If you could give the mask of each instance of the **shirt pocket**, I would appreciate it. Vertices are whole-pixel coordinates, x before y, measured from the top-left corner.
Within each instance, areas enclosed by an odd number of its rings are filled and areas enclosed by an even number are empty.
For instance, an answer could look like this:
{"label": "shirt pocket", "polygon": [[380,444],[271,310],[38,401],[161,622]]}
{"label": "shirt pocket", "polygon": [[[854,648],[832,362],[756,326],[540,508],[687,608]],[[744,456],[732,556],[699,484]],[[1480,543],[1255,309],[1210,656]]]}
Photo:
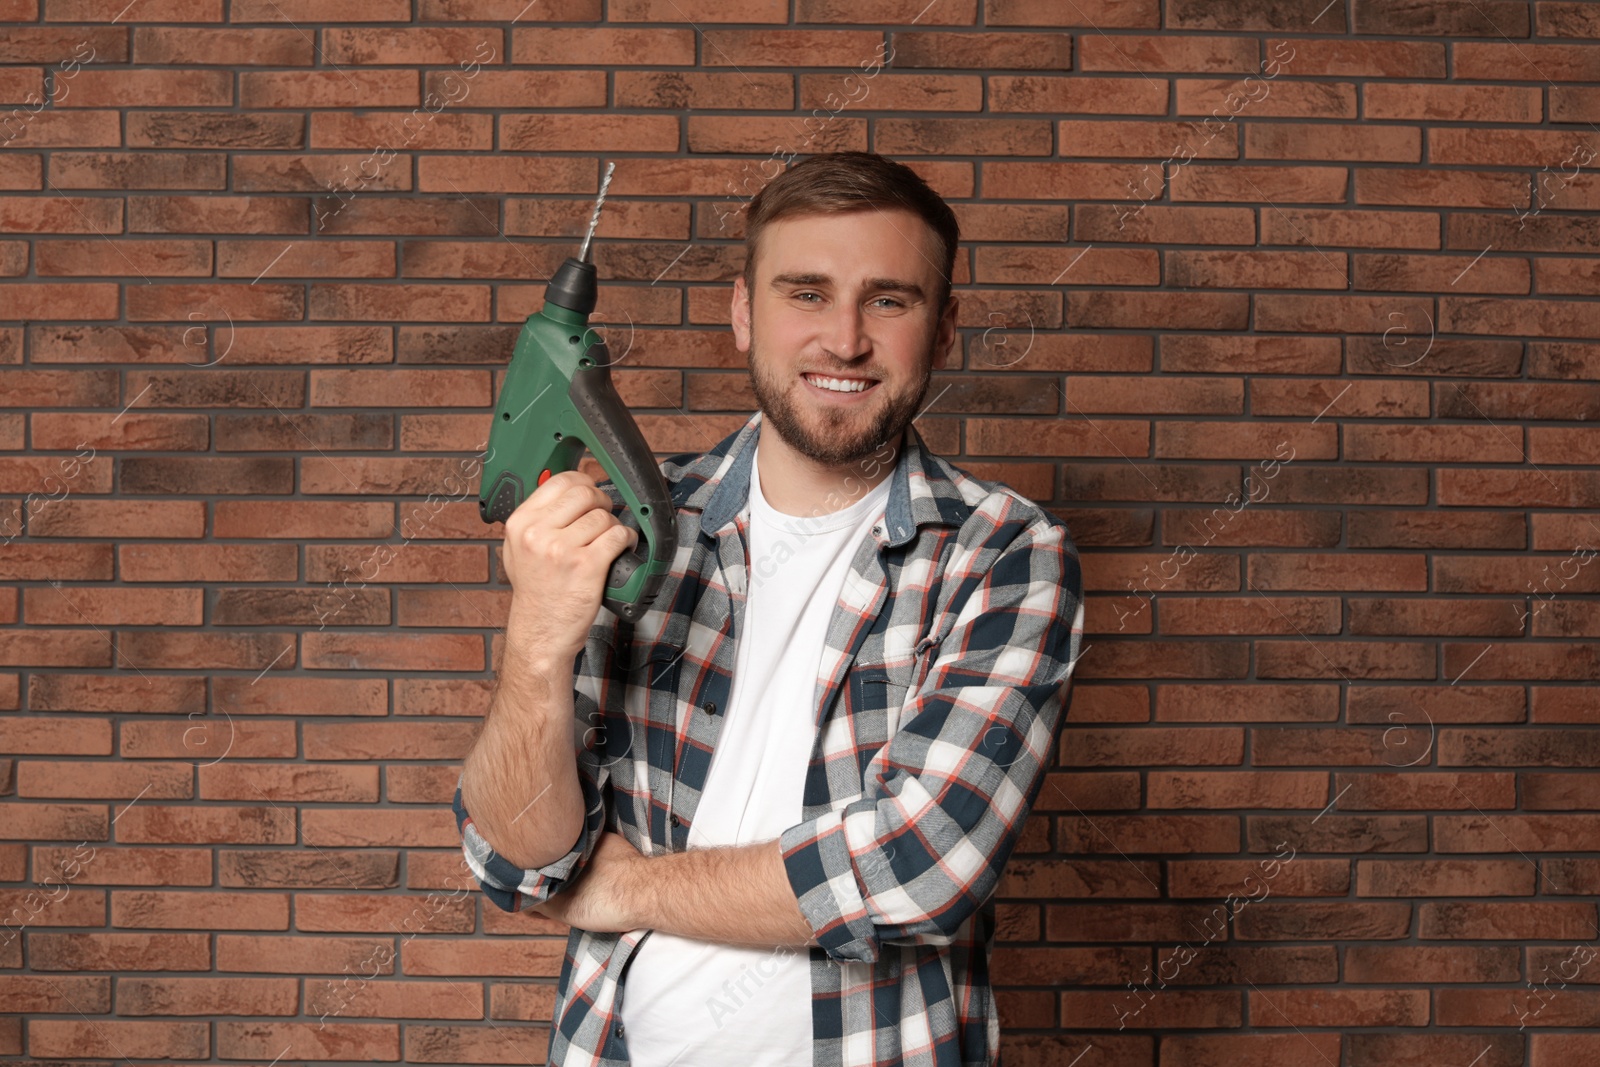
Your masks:
{"label": "shirt pocket", "polygon": [[624,685],[621,716],[608,711],[603,736],[604,748],[596,754],[610,774],[618,813],[619,829],[640,851],[650,852],[650,799],[653,793],[663,805],[670,795],[670,777],[673,772],[677,746],[678,689],[683,662],[683,648],[669,641],[638,644],[628,651],[619,675]]}
{"label": "shirt pocket", "polygon": [[844,721],[848,724],[851,748],[863,778],[873,759],[898,730],[904,705],[914,680],[915,665],[912,660],[891,663],[859,663],[849,673],[849,713]]}

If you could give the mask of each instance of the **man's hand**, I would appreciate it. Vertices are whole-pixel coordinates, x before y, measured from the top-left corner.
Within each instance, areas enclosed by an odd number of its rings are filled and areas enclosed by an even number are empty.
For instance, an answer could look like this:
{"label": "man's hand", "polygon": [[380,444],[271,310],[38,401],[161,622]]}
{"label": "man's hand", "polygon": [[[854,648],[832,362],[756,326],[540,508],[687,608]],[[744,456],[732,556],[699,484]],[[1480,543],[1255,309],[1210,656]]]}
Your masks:
{"label": "man's hand", "polygon": [[630,887],[638,883],[630,876],[645,859],[620,833],[607,832],[602,835],[588,864],[574,885],[529,910],[573,927],[600,933],[623,932],[637,927],[630,905],[637,902]]}

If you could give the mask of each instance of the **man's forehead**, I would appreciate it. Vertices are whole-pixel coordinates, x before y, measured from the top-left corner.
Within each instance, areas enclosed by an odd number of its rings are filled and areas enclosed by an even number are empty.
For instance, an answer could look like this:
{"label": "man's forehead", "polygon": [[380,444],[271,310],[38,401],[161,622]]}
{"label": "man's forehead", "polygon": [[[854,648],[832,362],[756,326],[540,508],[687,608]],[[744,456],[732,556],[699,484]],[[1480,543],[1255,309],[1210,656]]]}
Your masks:
{"label": "man's forehead", "polygon": [[[909,210],[898,208],[871,209],[832,214],[811,213],[786,217],[769,224],[761,238],[760,274],[771,274],[768,284],[842,284],[858,278],[866,286],[901,288],[908,286],[920,289],[939,273],[931,251],[937,240],[927,223]],[[874,242],[863,248],[860,226],[863,215],[881,213],[904,241]],[[807,237],[817,237],[827,229],[839,234],[843,266],[835,277],[835,265],[818,261],[815,245],[808,247]]]}

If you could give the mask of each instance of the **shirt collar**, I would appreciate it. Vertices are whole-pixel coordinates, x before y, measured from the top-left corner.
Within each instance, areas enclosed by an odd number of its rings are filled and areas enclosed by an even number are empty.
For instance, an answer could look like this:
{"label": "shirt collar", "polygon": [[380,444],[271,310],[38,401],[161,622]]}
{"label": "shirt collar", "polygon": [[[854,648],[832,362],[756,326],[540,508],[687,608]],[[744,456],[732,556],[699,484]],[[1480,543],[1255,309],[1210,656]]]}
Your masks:
{"label": "shirt collar", "polygon": [[[972,512],[955,483],[956,471],[927,450],[914,425],[908,425],[891,480],[882,533],[874,533],[880,543],[895,548],[912,540],[921,524],[932,523],[961,526]],[[689,458],[670,485],[676,507],[701,510],[700,532],[714,538],[743,508],[748,498],[751,466],[763,419],[758,410],[744,425],[701,456]]]}

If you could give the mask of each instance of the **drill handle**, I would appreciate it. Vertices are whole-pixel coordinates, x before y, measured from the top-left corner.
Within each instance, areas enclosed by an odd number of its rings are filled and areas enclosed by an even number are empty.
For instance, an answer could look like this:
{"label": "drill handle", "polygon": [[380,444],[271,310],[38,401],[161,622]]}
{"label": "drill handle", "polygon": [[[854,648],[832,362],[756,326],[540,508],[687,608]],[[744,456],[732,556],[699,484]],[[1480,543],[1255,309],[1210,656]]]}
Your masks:
{"label": "drill handle", "polygon": [[[676,510],[667,486],[649,446],[629,412],[616,393],[606,362],[596,361],[579,367],[573,375],[568,397],[587,428],[589,450],[608,473],[630,511],[636,516],[647,552],[627,549],[613,562],[606,584],[606,606],[630,621],[636,621],[648,607],[677,550]],[[638,597],[623,599],[611,594],[626,587],[641,568],[648,572]]]}

